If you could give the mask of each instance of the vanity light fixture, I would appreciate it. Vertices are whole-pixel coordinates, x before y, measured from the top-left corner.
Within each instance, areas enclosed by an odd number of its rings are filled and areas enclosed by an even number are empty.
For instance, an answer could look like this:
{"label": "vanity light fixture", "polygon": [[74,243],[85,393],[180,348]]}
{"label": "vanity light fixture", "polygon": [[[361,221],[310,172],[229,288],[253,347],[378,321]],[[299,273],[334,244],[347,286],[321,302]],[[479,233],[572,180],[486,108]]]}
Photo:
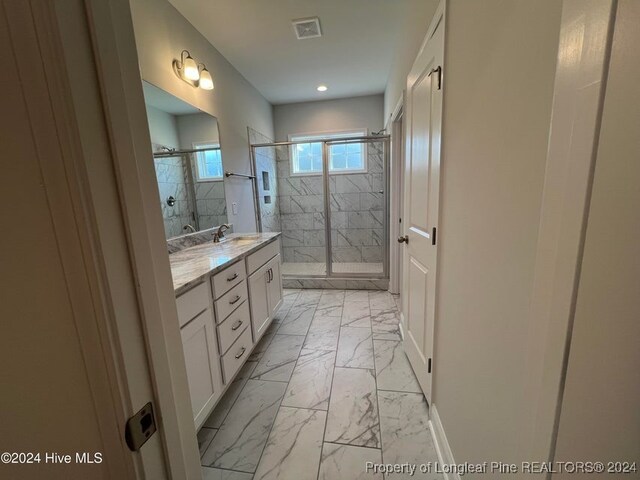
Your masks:
{"label": "vanity light fixture", "polygon": [[322,92],[324,92],[328,90],[328,87],[325,85],[320,85],[317,87],[317,91]]}
{"label": "vanity light fixture", "polygon": [[210,73],[203,63],[197,63],[186,49],[181,52],[180,60],[173,60],[173,69],[177,76],[187,83],[197,88],[199,87],[205,90],[212,90],[214,87],[213,81]]}
{"label": "vanity light fixture", "polygon": [[207,90],[211,90],[215,87],[210,73],[203,64],[201,64],[203,68],[200,72],[199,86],[203,89]]}

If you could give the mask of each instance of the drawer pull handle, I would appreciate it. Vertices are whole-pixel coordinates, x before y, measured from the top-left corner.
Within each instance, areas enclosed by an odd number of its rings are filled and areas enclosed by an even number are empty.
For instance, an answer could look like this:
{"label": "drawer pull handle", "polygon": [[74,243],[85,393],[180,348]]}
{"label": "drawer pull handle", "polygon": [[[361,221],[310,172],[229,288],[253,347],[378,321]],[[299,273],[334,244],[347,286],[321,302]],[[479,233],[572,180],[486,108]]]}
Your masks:
{"label": "drawer pull handle", "polygon": [[245,346],[244,348],[243,346],[239,353],[235,355],[236,360],[237,359],[241,358],[244,354],[246,350]]}
{"label": "drawer pull handle", "polygon": [[233,305],[234,304],[238,302],[241,298],[239,295],[236,295],[234,299],[229,302],[229,304]]}
{"label": "drawer pull handle", "polygon": [[230,282],[234,280],[238,277],[238,273],[236,272],[234,275],[228,278],[227,279],[228,282]]}
{"label": "drawer pull handle", "polygon": [[243,323],[243,320],[237,320],[237,322],[231,327],[232,331],[234,331],[238,329]]}

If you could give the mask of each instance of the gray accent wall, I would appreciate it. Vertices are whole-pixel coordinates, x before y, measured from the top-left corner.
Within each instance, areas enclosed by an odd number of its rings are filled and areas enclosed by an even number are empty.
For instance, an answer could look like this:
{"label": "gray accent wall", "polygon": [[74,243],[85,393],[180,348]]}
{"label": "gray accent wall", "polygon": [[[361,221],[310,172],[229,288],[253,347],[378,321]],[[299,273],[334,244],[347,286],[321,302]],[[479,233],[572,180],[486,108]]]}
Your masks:
{"label": "gray accent wall", "polygon": [[380,131],[383,127],[383,110],[384,98],[383,94],[356,97],[279,105],[274,106],[274,121],[275,137],[277,141],[287,141],[290,134],[311,133],[318,133],[345,130],[360,129],[366,129],[370,132]]}

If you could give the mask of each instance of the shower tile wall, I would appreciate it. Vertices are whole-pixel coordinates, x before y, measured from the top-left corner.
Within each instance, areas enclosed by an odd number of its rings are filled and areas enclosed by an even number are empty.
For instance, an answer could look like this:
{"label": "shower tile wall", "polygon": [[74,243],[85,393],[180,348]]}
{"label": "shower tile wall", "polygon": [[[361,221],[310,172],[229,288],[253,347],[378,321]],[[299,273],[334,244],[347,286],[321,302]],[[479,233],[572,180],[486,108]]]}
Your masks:
{"label": "shower tile wall", "polygon": [[[331,223],[332,259],[333,263],[354,262],[377,263],[383,262],[384,248],[384,195],[380,193],[384,187],[382,143],[369,144],[368,153],[368,173],[356,174],[331,174],[329,180],[331,199]],[[289,147],[277,147],[277,165],[284,262],[325,262],[325,225],[323,180],[321,175],[309,176],[290,176]]]}
{"label": "shower tile wall", "polygon": [[197,209],[199,220],[199,229],[201,230],[219,226],[228,222],[225,194],[224,181],[210,181],[208,182],[195,182],[195,192]]}
{"label": "shower tile wall", "polygon": [[[181,157],[172,157],[155,159],[155,167],[159,190],[161,207],[164,223],[166,239],[184,234],[183,228],[185,224],[193,224],[192,214],[193,210],[193,202],[188,192],[187,186],[185,182],[186,174],[184,162]],[[166,201],[169,196],[173,196],[176,200],[173,207],[169,206]]]}
{"label": "shower tile wall", "polygon": [[[259,204],[259,212],[261,219],[262,231],[267,232],[278,232],[282,231],[280,206],[279,197],[278,180],[276,168],[276,151],[275,147],[264,147],[255,149],[255,162],[258,188]],[[272,143],[273,140],[248,126],[249,140],[251,144],[268,143]]]}

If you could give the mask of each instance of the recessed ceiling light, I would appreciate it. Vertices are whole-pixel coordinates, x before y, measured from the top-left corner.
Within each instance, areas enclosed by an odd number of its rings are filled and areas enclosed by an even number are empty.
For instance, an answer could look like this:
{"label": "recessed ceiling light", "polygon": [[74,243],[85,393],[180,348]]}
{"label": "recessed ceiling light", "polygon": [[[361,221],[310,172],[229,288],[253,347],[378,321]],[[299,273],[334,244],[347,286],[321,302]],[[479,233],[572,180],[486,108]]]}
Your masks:
{"label": "recessed ceiling light", "polygon": [[317,91],[322,92],[324,92],[328,90],[328,87],[325,85],[320,85],[317,87]]}

